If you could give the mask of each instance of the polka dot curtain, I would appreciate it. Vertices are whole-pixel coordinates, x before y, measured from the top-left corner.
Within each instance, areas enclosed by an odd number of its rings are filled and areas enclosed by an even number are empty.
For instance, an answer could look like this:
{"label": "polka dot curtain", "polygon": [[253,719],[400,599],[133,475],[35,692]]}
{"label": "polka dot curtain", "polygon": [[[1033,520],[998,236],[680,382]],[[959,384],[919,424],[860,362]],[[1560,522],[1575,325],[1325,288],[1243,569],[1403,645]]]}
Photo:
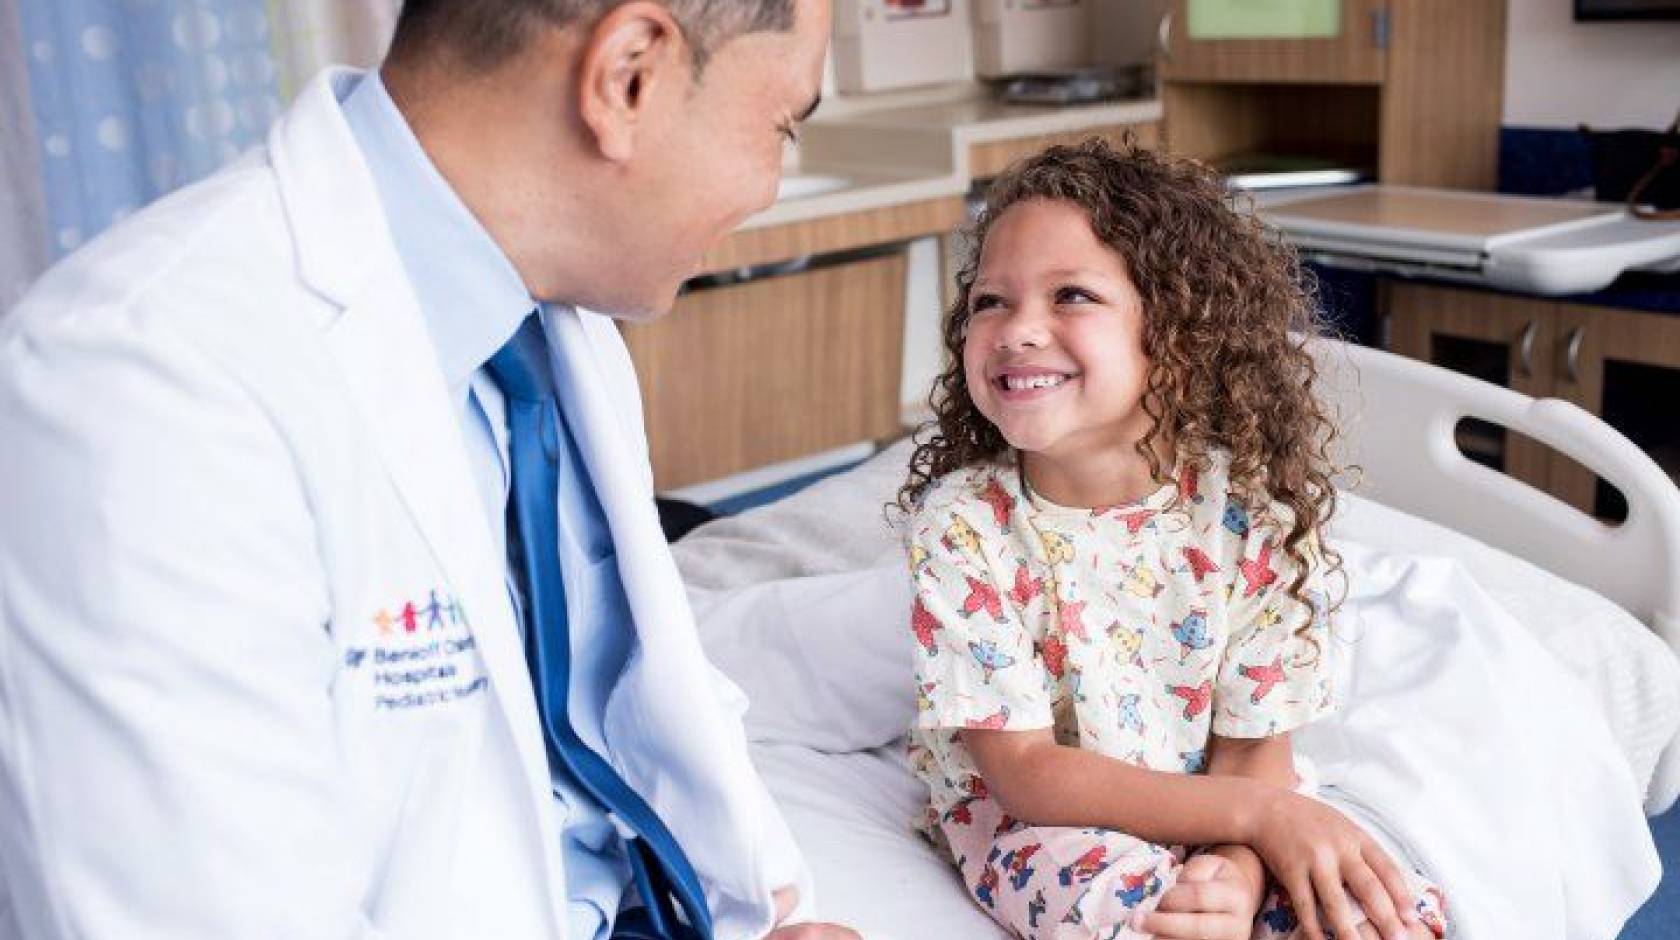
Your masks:
{"label": "polka dot curtain", "polygon": [[277,73],[266,0],[25,0],[22,12],[30,88],[53,246],[61,254],[161,195],[224,164],[261,139],[280,108]]}
{"label": "polka dot curtain", "polygon": [[371,65],[382,49],[399,0],[22,0],[18,51],[24,60],[50,254],[60,257],[163,194],[206,175],[264,141],[268,127],[308,75],[329,62]]}

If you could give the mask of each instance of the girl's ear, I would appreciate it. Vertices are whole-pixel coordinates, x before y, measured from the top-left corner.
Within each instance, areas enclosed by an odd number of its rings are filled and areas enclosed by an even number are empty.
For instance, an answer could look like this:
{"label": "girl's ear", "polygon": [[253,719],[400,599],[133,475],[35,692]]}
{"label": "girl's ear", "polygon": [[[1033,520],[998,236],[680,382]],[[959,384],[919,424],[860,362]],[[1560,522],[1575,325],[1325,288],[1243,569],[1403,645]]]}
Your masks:
{"label": "girl's ear", "polygon": [[654,106],[659,95],[685,87],[689,80],[688,51],[679,28],[666,7],[650,0],[632,0],[612,9],[590,30],[577,66],[578,109],[583,122],[592,134],[600,154],[612,162],[629,162],[647,136],[651,119],[661,111]]}

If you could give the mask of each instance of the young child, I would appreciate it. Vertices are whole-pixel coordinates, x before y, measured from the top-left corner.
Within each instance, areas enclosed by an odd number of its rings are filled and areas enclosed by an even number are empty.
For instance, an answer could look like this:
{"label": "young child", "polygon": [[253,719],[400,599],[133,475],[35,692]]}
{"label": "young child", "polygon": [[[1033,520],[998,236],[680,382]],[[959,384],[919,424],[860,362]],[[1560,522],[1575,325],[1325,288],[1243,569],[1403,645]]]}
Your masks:
{"label": "young child", "polygon": [[1331,583],[1338,563],[1319,538],[1335,504],[1326,450],[1331,426],[1313,395],[1314,365],[1292,330],[1312,330],[1314,309],[1293,256],[1250,215],[1233,210],[1220,180],[1198,164],[1093,142],[1051,149],[1009,170],[990,190],[943,334],[952,362],[935,389],[938,430],[917,448],[899,504],[909,513],[919,713],[912,735],[913,762],[932,790],[926,830],[949,850],[977,901],[1004,927],[1029,940],[1116,938],[1442,937],[1445,912],[1440,892],[1417,874],[1402,872],[1369,834],[1312,797],[1292,758],[1289,734],[1329,709]]}

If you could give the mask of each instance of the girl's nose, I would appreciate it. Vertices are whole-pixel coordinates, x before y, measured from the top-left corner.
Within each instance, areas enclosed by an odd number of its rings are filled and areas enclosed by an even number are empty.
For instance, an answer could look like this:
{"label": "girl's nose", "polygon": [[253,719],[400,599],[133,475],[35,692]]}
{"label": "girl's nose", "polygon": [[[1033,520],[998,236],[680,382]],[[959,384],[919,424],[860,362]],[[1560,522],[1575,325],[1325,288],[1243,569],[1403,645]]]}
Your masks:
{"label": "girl's nose", "polygon": [[1007,351],[1029,348],[1042,348],[1048,340],[1048,322],[1042,311],[1036,309],[1036,305],[1027,304],[1021,306],[1010,312],[998,333],[997,345],[1000,350]]}

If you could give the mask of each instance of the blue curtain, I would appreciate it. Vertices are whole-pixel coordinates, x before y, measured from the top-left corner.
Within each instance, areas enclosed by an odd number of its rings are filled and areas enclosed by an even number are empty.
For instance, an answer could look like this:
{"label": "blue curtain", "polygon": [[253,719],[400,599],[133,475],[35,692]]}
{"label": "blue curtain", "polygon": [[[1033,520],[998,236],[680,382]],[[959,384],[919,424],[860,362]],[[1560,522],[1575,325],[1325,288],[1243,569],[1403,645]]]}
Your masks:
{"label": "blue curtain", "polygon": [[22,0],[21,25],[53,251],[62,256],[124,216],[174,188],[208,174],[260,140],[281,106],[268,0]]}

